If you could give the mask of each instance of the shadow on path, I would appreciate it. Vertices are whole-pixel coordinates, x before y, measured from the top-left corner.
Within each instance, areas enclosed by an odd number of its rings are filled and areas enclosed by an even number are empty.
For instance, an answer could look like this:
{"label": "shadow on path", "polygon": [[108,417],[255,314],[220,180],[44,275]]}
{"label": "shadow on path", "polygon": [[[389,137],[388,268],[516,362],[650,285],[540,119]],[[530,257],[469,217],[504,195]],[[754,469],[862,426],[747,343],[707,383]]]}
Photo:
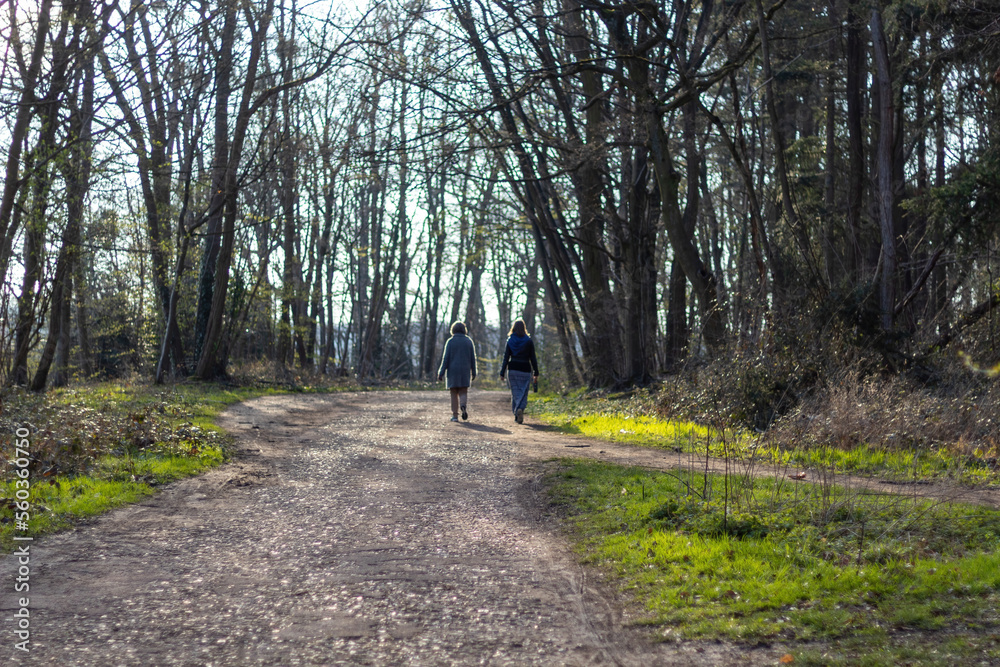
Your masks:
{"label": "shadow on path", "polygon": [[463,423],[462,427],[466,429],[480,432],[489,433],[508,435],[512,433],[510,430],[498,427],[490,426],[478,423]]}

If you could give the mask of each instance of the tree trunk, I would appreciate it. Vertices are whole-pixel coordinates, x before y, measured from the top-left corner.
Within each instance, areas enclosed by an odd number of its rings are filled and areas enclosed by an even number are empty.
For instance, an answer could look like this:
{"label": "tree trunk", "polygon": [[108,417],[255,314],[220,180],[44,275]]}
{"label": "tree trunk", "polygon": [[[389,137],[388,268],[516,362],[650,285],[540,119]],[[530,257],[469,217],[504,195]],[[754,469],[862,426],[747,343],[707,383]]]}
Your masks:
{"label": "tree trunk", "polygon": [[[450,0],[461,26],[468,36],[478,62],[486,78],[512,150],[516,157],[520,179],[515,178],[508,168],[507,178],[513,184],[521,183],[520,196],[537,245],[546,260],[543,264],[546,288],[552,308],[556,310],[554,318],[558,330],[569,383],[578,383],[574,348],[568,328],[571,318],[578,333],[583,329],[578,325],[575,311],[569,298],[563,299],[563,290],[568,298],[577,295],[578,301],[582,301],[566,248],[559,234],[551,203],[557,199],[556,194],[547,188],[548,176],[540,164],[537,171],[520,133],[513,105],[501,87],[493,65],[476,29],[468,3],[463,0]],[[586,353],[586,340],[581,337],[580,342]],[[525,117],[521,112],[518,117],[523,122]],[[551,268],[558,272],[558,282]]]}
{"label": "tree trunk", "polygon": [[71,277],[72,264],[79,238],[73,240],[73,236],[78,236],[78,229],[74,231],[68,223],[62,239],[61,247],[57,260],[50,301],[49,335],[40,355],[36,371],[29,385],[29,390],[37,392],[44,390],[48,376],[58,343],[63,334],[64,310],[71,297]]}
{"label": "tree trunk", "polygon": [[83,24],[76,21],[77,5],[69,2],[61,16],[59,34],[53,38],[51,50],[52,69],[47,93],[44,98],[35,100],[41,118],[39,135],[36,146],[28,161],[37,165],[32,182],[31,196],[32,200],[26,221],[24,248],[24,272],[21,295],[18,300],[18,314],[15,326],[15,350],[12,365],[12,382],[19,384],[28,384],[28,355],[35,341],[39,300],[35,293],[36,286],[41,287],[44,269],[45,242],[49,223],[48,214],[53,176],[53,161],[58,151],[55,138],[61,109],[65,102],[64,96],[68,86],[68,70],[70,61],[79,50]]}
{"label": "tree trunk", "polygon": [[78,256],[74,266],[74,289],[76,310],[77,337],[79,352],[79,367],[83,378],[88,378],[94,373],[93,355],[91,350],[89,320],[87,301],[87,284],[84,272],[84,262],[82,256]]}
{"label": "tree trunk", "polygon": [[133,46],[139,41],[135,33],[136,23],[141,27],[148,53],[155,53],[156,46],[151,39],[147,15],[148,7],[137,12],[137,21],[127,22],[124,35],[134,80],[139,88],[146,130],[144,131],[116,80],[111,78],[118,104],[130,127],[139,159],[139,172],[147,218],[154,287],[163,319],[175,370],[182,375],[186,374],[186,366],[180,332],[176,324],[169,325],[169,305],[171,296],[169,278],[169,224],[171,209],[173,158],[170,152],[174,139],[169,132],[167,88],[162,85],[158,59],[152,55],[144,61]]}
{"label": "tree trunk", "polygon": [[786,220],[798,243],[800,252],[807,265],[815,272],[815,263],[808,234],[793,205],[785,155],[785,142],[775,101],[774,80],[771,66],[770,45],[765,17],[761,0],[755,0],[761,43],[761,52],[765,89],[766,106],[771,123],[777,176],[780,187],[782,206]]}
{"label": "tree trunk", "polygon": [[52,284],[51,309],[49,324],[49,335],[30,386],[31,391],[42,391],[45,387],[51,364],[55,359],[57,372],[52,384],[58,386],[66,383],[69,351],[70,304],[72,299],[73,274],[79,259],[82,225],[84,216],[84,200],[90,184],[92,148],[91,131],[94,109],[94,70],[92,61],[84,65],[82,73],[82,97],[73,96],[73,107],[70,120],[70,131],[71,143],[64,172],[67,194],[67,222],[63,234]]}
{"label": "tree trunk", "polygon": [[828,55],[829,63],[825,76],[826,116],[824,158],[824,190],[823,209],[826,220],[824,227],[823,251],[824,255],[825,276],[829,288],[842,286],[844,275],[843,256],[839,251],[844,247],[840,242],[838,231],[840,218],[836,198],[836,177],[838,165],[836,143],[837,98],[835,64],[838,60],[840,25],[835,0],[830,0],[829,5],[831,26],[838,37],[830,40]]}
{"label": "tree trunk", "polygon": [[215,112],[214,143],[211,182],[204,246],[198,284],[198,297],[196,309],[195,348],[199,369],[206,352],[204,345],[214,298],[215,280],[221,244],[221,232],[226,196],[227,174],[230,167],[229,118],[229,107],[232,90],[233,52],[236,35],[237,5],[230,0],[217,0],[224,14],[215,71]]}
{"label": "tree trunk", "polygon": [[[223,340],[223,321],[235,242],[235,225],[238,212],[237,170],[241,159],[249,122],[256,108],[250,104],[257,82],[257,70],[273,10],[273,0],[268,0],[257,15],[258,21],[257,26],[251,26],[251,45],[246,66],[247,70],[241,97],[240,108],[233,131],[228,158],[223,165],[217,165],[224,173],[221,208],[226,212],[222,221],[222,237],[215,270],[211,301],[201,354],[195,374],[202,379],[211,379],[224,374],[228,356],[228,341]],[[232,62],[224,75],[228,82]],[[227,25],[230,12],[227,8]],[[217,142],[219,128],[217,124]]]}
{"label": "tree trunk", "polygon": [[[605,223],[602,199],[605,189],[603,173],[607,165],[604,146],[608,123],[604,120],[605,88],[600,73],[593,68],[584,67],[579,74],[585,106],[584,144],[578,146],[575,159],[579,166],[574,175],[579,211],[579,250],[582,263],[583,313],[587,328],[588,349],[594,351],[583,358],[584,373],[589,385],[596,387],[618,385],[624,366],[621,350],[621,336],[636,325],[632,321],[622,330],[619,325],[618,302],[613,297],[609,285],[610,269],[608,256],[604,248]],[[592,60],[591,41],[583,21],[582,10],[578,0],[565,0],[566,43],[576,63],[588,63]]]}
{"label": "tree trunk", "polygon": [[[37,312],[36,286],[40,284],[44,265],[45,227],[45,211],[47,199],[47,184],[43,184],[48,175],[36,174],[33,188],[31,211],[25,224],[23,250],[24,265],[21,289],[17,302],[17,317],[14,328],[14,352],[10,382],[15,385],[26,385],[28,381],[28,357],[33,341]],[[34,160],[33,156],[28,156],[27,163],[33,167]]]}
{"label": "tree trunk", "polygon": [[867,280],[868,269],[864,264],[864,256],[862,248],[862,215],[866,174],[862,120],[862,87],[867,75],[864,62],[865,46],[861,37],[860,21],[856,12],[859,0],[851,0],[848,5],[847,24],[847,58],[846,85],[848,150],[847,236],[846,263],[853,285],[861,284]]}
{"label": "tree trunk", "polygon": [[469,263],[470,281],[465,319],[466,325],[470,332],[475,331],[480,338],[485,332],[486,320],[482,292],[482,277],[485,271],[487,218],[495,204],[493,197],[494,184],[499,170],[494,166],[491,170],[491,174],[481,201],[475,212],[476,219],[473,225],[472,250]]}
{"label": "tree trunk", "polygon": [[676,370],[687,356],[689,333],[687,318],[687,278],[678,260],[671,260],[668,287],[668,305],[665,326],[666,330],[665,351],[665,367],[668,372]]}
{"label": "tree trunk", "polygon": [[424,378],[432,378],[437,372],[437,358],[436,345],[438,336],[440,301],[442,291],[441,282],[445,244],[444,217],[444,197],[447,176],[443,167],[436,183],[433,173],[428,175],[427,183],[428,215],[430,226],[430,236],[427,251],[428,270],[425,303],[426,324],[422,332],[423,374]]}
{"label": "tree trunk", "polygon": [[[628,213],[627,231],[622,243],[625,302],[624,313],[625,325],[622,329],[622,345],[624,353],[622,380],[633,385],[646,385],[652,377],[655,366],[655,333],[657,329],[657,317],[655,300],[656,270],[656,223],[648,188],[649,172],[645,147],[637,147],[630,163],[631,171],[627,201]],[[698,190],[697,177],[689,174],[694,190]],[[692,223],[697,215],[695,211],[692,215]],[[599,356],[599,351],[594,349],[594,356]],[[697,202],[692,209],[697,211]],[[650,289],[654,296],[650,300]]]}
{"label": "tree trunk", "polygon": [[[702,335],[710,352],[715,355],[722,351],[726,342],[724,314],[718,300],[715,276],[702,260],[691,234],[686,231],[679,201],[680,176],[676,171],[670,152],[668,139],[656,95],[651,86],[649,61],[618,23],[624,19],[623,10],[601,12],[601,18],[613,35],[612,47],[624,61],[631,88],[635,95],[638,119],[642,124],[649,147],[649,156],[658,187],[661,204],[661,218],[676,259],[684,270],[698,300],[702,324]],[[692,178],[697,178],[697,165],[688,165]]]}
{"label": "tree trunk", "polygon": [[[408,98],[408,83],[401,83],[398,131],[399,153],[396,228],[399,240],[398,245],[397,292],[392,324],[393,336],[392,374],[397,377],[410,378],[412,374],[409,349],[410,325],[406,304],[411,266],[409,245],[410,239],[410,222],[407,210],[408,201],[409,169],[407,131],[407,121],[410,112]],[[405,33],[400,39],[399,49],[403,53],[405,46]],[[408,78],[406,70],[400,73],[404,79]]]}
{"label": "tree trunk", "polygon": [[894,100],[887,45],[882,25],[881,10],[874,8],[871,17],[871,28],[876,69],[876,84],[879,95],[879,136],[877,150],[878,202],[882,247],[880,294],[881,325],[884,331],[890,331],[893,326],[895,305],[896,256],[893,189],[894,164]]}
{"label": "tree trunk", "polygon": [[70,355],[72,343],[71,335],[73,276],[71,275],[66,279],[67,287],[62,309],[60,313],[59,336],[57,343],[54,362],[54,368],[51,375],[50,383],[52,387],[62,387],[68,384],[70,377]]}
{"label": "tree trunk", "polygon": [[[942,187],[946,182],[946,143],[944,97],[943,93],[944,77],[939,75],[934,77],[935,83],[935,117],[934,121],[935,143],[935,172],[934,181],[935,187]],[[945,316],[949,308],[948,287],[948,271],[943,263],[937,263],[931,276],[932,284],[931,311],[928,316],[937,323],[937,334],[942,335],[948,334],[950,318]],[[944,243],[940,231],[936,231],[933,240],[936,247],[940,247]]]}
{"label": "tree trunk", "polygon": [[[17,110],[10,136],[10,147],[7,158],[2,198],[0,198],[0,280],[6,282],[9,263],[13,249],[13,241],[18,232],[16,219],[13,214],[18,191],[23,183],[20,167],[22,153],[28,134],[31,119],[36,110],[36,97],[35,93],[45,52],[45,45],[49,31],[52,0],[41,0],[38,10],[35,38],[28,67],[21,78],[21,93],[17,106]],[[11,11],[12,21],[16,19]],[[12,22],[11,29],[15,28]]]}

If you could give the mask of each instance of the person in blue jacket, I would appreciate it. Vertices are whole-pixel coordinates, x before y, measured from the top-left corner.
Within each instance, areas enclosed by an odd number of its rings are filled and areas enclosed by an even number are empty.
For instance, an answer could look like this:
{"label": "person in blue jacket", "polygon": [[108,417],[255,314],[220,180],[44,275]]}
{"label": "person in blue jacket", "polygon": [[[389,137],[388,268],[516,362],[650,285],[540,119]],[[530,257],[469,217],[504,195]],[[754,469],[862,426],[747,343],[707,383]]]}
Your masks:
{"label": "person in blue jacket", "polygon": [[527,405],[527,397],[532,381],[537,382],[539,374],[538,365],[534,344],[526,329],[526,325],[522,319],[517,319],[511,327],[505,348],[500,374],[501,381],[506,377],[508,381],[512,399],[512,410],[517,424],[523,423],[523,415]]}
{"label": "person in blue jacket", "polygon": [[453,324],[450,330],[451,336],[445,344],[442,360],[438,372],[438,379],[442,381],[447,373],[447,385],[451,395],[452,421],[457,422],[460,408],[462,420],[468,420],[467,401],[467,392],[472,380],[476,377],[477,371],[475,346],[472,340],[467,334],[466,328],[463,322],[458,321]]}

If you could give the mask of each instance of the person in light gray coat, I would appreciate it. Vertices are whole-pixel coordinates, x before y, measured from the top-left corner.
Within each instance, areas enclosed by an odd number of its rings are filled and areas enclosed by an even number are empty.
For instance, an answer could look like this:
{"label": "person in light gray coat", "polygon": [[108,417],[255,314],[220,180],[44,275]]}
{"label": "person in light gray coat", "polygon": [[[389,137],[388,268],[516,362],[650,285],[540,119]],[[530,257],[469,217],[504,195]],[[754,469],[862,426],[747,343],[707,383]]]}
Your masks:
{"label": "person in light gray coat", "polygon": [[447,385],[451,395],[452,421],[458,422],[459,409],[463,420],[468,420],[467,401],[467,394],[468,388],[477,375],[476,355],[474,343],[467,333],[464,323],[456,321],[450,328],[451,336],[444,346],[443,357],[438,372],[438,379],[443,380],[447,374]]}

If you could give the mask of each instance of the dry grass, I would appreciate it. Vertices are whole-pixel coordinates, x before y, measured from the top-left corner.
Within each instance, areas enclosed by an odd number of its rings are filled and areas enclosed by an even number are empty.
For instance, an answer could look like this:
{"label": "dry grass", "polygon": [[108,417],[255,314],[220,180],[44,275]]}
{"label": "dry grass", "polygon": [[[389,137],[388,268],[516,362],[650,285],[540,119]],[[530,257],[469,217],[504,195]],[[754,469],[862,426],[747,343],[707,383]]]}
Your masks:
{"label": "dry grass", "polygon": [[1000,424],[1000,386],[996,381],[970,375],[955,378],[945,387],[928,387],[902,377],[862,377],[854,371],[847,372],[806,398],[787,416],[779,420],[768,435],[773,442],[790,444],[805,441],[848,450],[864,445],[895,451],[910,449],[943,449],[951,454],[989,460],[998,458],[1000,441],[997,431]]}

